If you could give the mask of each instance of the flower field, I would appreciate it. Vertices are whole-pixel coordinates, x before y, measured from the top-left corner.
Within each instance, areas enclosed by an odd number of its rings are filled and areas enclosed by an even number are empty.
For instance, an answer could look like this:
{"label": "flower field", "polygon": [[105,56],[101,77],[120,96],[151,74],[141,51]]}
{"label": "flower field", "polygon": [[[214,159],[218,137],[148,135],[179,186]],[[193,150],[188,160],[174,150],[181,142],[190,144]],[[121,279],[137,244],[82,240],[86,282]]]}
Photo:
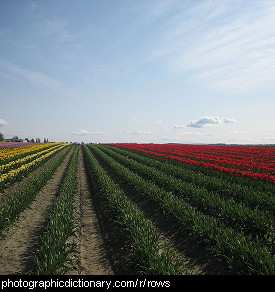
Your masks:
{"label": "flower field", "polygon": [[18,142],[14,148],[2,148],[0,154],[0,190],[4,189],[9,185],[16,181],[20,180],[26,173],[30,171],[45,161],[56,152],[61,150],[65,145],[60,143],[50,143],[35,145],[27,145],[23,147],[18,147]]}
{"label": "flower field", "polygon": [[[8,249],[11,244],[4,242],[12,239],[11,231],[16,232],[16,221],[22,220],[17,237],[24,231],[24,227],[31,229],[37,219],[43,223],[38,237],[25,242],[29,251],[34,243],[36,247],[31,257],[28,274],[66,274],[75,271],[80,274],[84,273],[83,266],[86,262],[86,273],[96,273],[105,258],[113,264],[102,267],[102,273],[124,274],[169,275],[222,274],[275,275],[274,247],[275,179],[275,148],[267,147],[155,144],[127,144],[123,143],[74,145],[59,143],[51,143],[0,149],[0,192],[7,194],[14,183],[22,181],[22,188],[12,191],[0,205],[0,234],[3,245]],[[0,274],[15,269],[12,265],[4,270],[13,261],[10,254],[18,252],[14,249],[8,253],[0,249]],[[36,208],[35,202],[47,202],[46,198],[51,192],[53,197],[46,207],[47,213]],[[83,210],[91,205],[97,219],[92,219]],[[101,247],[98,252],[96,246],[103,244],[95,242],[99,237],[103,238],[106,254]],[[99,229],[82,232],[85,228],[90,228],[98,219]],[[38,169],[38,174],[24,183],[25,179]],[[90,203],[84,202],[83,195],[86,191]],[[25,273],[19,265],[15,273]],[[51,179],[56,181],[55,191]],[[29,220],[27,210],[31,206]],[[26,261],[22,257],[22,266]]]}
{"label": "flower field", "polygon": [[[133,196],[142,196],[146,203],[151,201],[159,207],[159,214],[169,214],[170,220],[177,222],[183,238],[187,236],[196,239],[199,244],[206,245],[211,252],[217,256],[224,259],[235,273],[274,274],[274,237],[275,185],[271,173],[274,162],[274,148],[263,148],[263,153],[257,148],[244,147],[240,149],[227,147],[205,146],[172,145],[136,144],[111,144],[109,145],[90,146],[98,159],[104,161],[106,169],[111,169],[112,177],[117,177],[119,182],[132,188]],[[231,171],[223,171],[224,169],[239,170],[232,164],[249,160],[258,162],[259,168],[254,163],[253,171],[241,170],[247,174],[261,173],[263,166],[267,166],[270,173],[264,172],[266,176],[245,175]],[[247,164],[243,163],[241,167],[253,169]],[[231,168],[223,166],[231,164]],[[222,153],[226,154],[224,159]]]}
{"label": "flower field", "polygon": [[270,180],[275,183],[275,147],[257,147],[225,146],[211,146],[205,145],[201,146],[197,145],[170,145],[142,144],[114,144],[117,146],[137,150],[160,157],[164,157],[168,159],[174,160],[196,166],[202,166],[207,168],[238,175],[239,176],[250,177],[254,179],[266,180]]}

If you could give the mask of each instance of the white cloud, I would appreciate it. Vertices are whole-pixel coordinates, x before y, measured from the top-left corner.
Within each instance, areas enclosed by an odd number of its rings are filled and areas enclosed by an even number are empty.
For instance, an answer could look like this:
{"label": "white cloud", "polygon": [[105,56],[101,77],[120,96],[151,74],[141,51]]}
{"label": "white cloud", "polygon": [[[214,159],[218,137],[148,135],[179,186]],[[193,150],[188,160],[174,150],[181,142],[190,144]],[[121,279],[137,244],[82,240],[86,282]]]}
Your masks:
{"label": "white cloud", "polygon": [[172,72],[187,72],[193,78],[204,81],[210,88],[230,92],[248,92],[257,89],[273,88],[275,81],[275,5],[274,1],[221,1],[206,1],[201,4],[193,6],[187,10],[184,6],[184,11],[179,9],[179,13],[170,24],[157,47],[152,53],[152,58],[163,58]]}
{"label": "white cloud", "polygon": [[105,134],[105,132],[99,131],[95,131],[90,133],[92,135],[101,135]]}
{"label": "white cloud", "polygon": [[211,117],[205,116],[203,117],[202,117],[198,120],[194,121],[190,121],[190,123],[186,126],[189,127],[198,128],[209,127],[217,125],[224,123],[234,123],[235,121],[233,118],[223,117],[222,118],[218,117]]}
{"label": "white cloud", "polygon": [[58,89],[64,89],[64,85],[63,82],[55,78],[45,74],[41,72],[36,72],[28,70],[25,69],[17,65],[11,63],[7,61],[0,58],[0,69],[5,71],[7,72],[1,72],[1,75],[4,76],[11,78],[15,80],[19,77],[23,78],[27,80],[33,84],[46,87],[57,90]]}
{"label": "white cloud", "polygon": [[173,127],[177,129],[182,128],[186,128],[186,126],[184,125],[176,125]]}
{"label": "white cloud", "polygon": [[73,135],[77,135],[82,136],[91,134],[90,133],[90,132],[86,130],[78,130],[80,131],[72,132]]}
{"label": "white cloud", "polygon": [[181,132],[183,133],[178,133],[178,135],[196,135],[200,136],[204,134],[197,132]]}
{"label": "white cloud", "polygon": [[236,130],[232,130],[231,133],[236,134],[241,134],[245,132],[242,131]]}
{"label": "white cloud", "polygon": [[236,121],[236,120],[232,118],[224,117],[225,118],[221,118],[221,121],[225,123],[235,123]]}
{"label": "white cloud", "polygon": [[189,127],[202,128],[202,127],[211,125],[216,124],[220,124],[221,122],[219,118],[217,117],[210,117],[204,116],[206,117],[202,117],[198,120],[196,121],[192,121],[186,126]]}
{"label": "white cloud", "polygon": [[80,131],[72,132],[73,135],[85,136],[86,135],[102,135],[106,133],[101,131],[96,131],[92,132],[85,130],[78,130]]}
{"label": "white cloud", "polygon": [[9,125],[8,124],[8,122],[2,119],[0,119],[0,127],[3,126]]}
{"label": "white cloud", "polygon": [[144,134],[149,135],[154,134],[152,132],[148,131],[136,131],[128,130],[124,132],[127,134],[140,135]]}

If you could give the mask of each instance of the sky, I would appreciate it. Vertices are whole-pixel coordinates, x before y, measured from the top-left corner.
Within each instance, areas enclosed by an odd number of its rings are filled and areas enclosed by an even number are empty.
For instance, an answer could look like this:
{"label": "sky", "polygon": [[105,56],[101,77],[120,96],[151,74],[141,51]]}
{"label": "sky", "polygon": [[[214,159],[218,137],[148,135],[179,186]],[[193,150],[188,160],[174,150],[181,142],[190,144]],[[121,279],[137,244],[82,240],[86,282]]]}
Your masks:
{"label": "sky", "polygon": [[275,0],[54,0],[0,0],[0,131],[6,139],[11,137],[48,139],[57,142],[112,143],[186,143],[275,144]]}

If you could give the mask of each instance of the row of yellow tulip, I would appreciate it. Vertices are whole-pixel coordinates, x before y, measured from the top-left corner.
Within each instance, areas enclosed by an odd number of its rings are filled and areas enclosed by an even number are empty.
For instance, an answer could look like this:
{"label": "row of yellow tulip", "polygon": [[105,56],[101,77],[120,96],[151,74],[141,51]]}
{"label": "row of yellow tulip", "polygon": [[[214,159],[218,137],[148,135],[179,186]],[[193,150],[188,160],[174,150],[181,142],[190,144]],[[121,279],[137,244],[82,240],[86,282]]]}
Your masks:
{"label": "row of yellow tulip", "polygon": [[56,145],[60,145],[60,143],[45,143],[41,144],[24,147],[22,147],[7,149],[9,148],[4,148],[0,150],[0,164],[4,164],[8,161],[9,161],[13,158],[24,155],[25,154],[34,152],[52,146]]}
{"label": "row of yellow tulip", "polygon": [[19,176],[20,175],[26,173],[26,171],[27,171],[38,165],[47,158],[52,155],[56,152],[60,150],[66,146],[68,144],[59,144],[59,147],[58,147],[38,158],[31,161],[32,162],[27,163],[0,176],[0,190],[6,186],[8,184],[16,180]]}
{"label": "row of yellow tulip", "polygon": [[[59,147],[60,147],[60,144],[52,146],[51,147],[44,150],[37,152],[36,150],[34,154],[32,154],[25,156],[22,158],[17,159],[2,165],[0,165],[0,174],[2,174],[13,168],[18,167],[24,164],[28,161],[30,161],[36,158],[37,157],[42,156],[42,155]],[[45,148],[44,146],[42,149]],[[31,153],[33,152],[32,150]]]}

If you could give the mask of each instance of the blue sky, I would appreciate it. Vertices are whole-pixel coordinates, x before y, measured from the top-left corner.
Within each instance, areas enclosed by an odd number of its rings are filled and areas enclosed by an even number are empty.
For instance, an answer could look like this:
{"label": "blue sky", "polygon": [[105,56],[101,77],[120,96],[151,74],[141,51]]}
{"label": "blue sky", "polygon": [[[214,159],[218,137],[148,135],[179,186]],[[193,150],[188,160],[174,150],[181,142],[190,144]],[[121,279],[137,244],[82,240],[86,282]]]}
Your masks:
{"label": "blue sky", "polygon": [[165,143],[275,143],[275,1],[254,0],[91,0],[0,0],[0,130],[7,139],[15,135],[24,138],[47,138],[52,141],[67,141],[107,143],[112,142]]}

